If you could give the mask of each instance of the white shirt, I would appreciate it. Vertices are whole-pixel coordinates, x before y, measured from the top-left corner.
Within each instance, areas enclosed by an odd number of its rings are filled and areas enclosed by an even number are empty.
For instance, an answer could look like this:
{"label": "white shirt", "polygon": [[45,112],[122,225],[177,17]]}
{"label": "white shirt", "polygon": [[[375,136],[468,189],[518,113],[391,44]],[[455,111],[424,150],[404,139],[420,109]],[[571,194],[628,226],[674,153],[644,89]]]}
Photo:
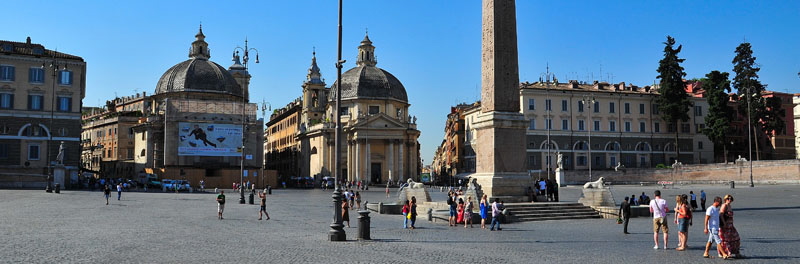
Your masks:
{"label": "white shirt", "polygon": [[662,218],[666,217],[666,214],[668,210],[668,206],[666,200],[658,198],[656,198],[650,201],[650,209],[653,213],[653,217],[656,218]]}
{"label": "white shirt", "polygon": [[708,225],[708,229],[711,230],[716,230],[720,229],[719,222],[719,207],[709,206],[706,211],[706,215],[709,216]]}

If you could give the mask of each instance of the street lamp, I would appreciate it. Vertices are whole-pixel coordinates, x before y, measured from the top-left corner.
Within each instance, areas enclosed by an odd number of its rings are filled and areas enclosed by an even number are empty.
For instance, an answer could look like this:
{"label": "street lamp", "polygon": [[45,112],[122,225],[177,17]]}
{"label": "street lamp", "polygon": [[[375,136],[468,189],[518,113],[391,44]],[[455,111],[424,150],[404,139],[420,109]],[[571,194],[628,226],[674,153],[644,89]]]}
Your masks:
{"label": "street lamp", "polygon": [[540,76],[540,83],[544,78],[546,85],[546,92],[545,111],[546,115],[545,122],[546,133],[547,149],[546,167],[547,179],[550,180],[551,162],[551,145],[550,134],[552,126],[552,114],[551,116],[552,102],[550,101],[549,92],[550,80],[555,77],[553,73],[549,72],[549,62],[546,68],[546,72]]}
{"label": "street lamp", "polygon": [[751,87],[747,87],[747,104],[748,126],[748,148],[750,163],[750,187],[754,187],[753,178],[753,170],[752,149],[752,145],[751,141],[752,137],[751,132],[752,127],[751,118],[751,112],[750,103],[751,97],[755,96],[756,95],[751,93]]}
{"label": "street lamp", "polygon": [[[242,94],[242,110],[241,139],[241,148],[240,171],[240,197],[239,204],[245,204],[244,187],[244,171],[245,149],[245,139],[246,119],[245,112],[247,104],[247,96],[245,95],[243,89]],[[233,61],[238,61],[239,57],[239,52],[242,51],[244,55],[242,58],[243,65],[245,69],[245,74],[249,75],[248,67],[249,55],[250,51],[256,51],[256,58],[255,63],[259,63],[259,57],[257,49],[248,47],[248,40],[246,39],[244,48],[238,46],[234,48]]]}
{"label": "street lamp", "polygon": [[342,196],[339,181],[340,168],[341,136],[342,131],[341,122],[341,110],[340,112],[342,86],[341,82],[342,68],[346,60],[342,60],[342,0],[338,0],[338,40],[337,61],[335,65],[337,69],[336,94],[336,101],[334,110],[336,119],[335,142],[335,152],[334,171],[335,183],[333,195],[334,212],[333,223],[330,224],[329,237],[329,241],[346,241],[346,234],[343,228],[342,221],[341,200]]}
{"label": "street lamp", "polygon": [[[596,99],[592,96],[584,95],[581,101],[584,106],[587,110],[589,116],[588,120],[593,126],[593,121],[591,117],[592,109]],[[591,136],[592,126],[587,126],[588,134],[588,157],[587,157],[589,176],[589,181],[591,182],[593,177],[592,176],[592,167],[591,144]]]}
{"label": "street lamp", "polygon": [[52,134],[56,131],[53,128],[54,113],[56,106],[56,84],[59,71],[63,71],[67,70],[67,66],[65,62],[60,62],[55,59],[55,52],[50,61],[49,66],[46,62],[42,64],[41,69],[43,70],[47,67],[51,68],[52,74],[52,89],[50,111],[50,116],[48,128],[47,155],[47,179],[46,192],[52,192],[51,186],[51,182],[53,179],[53,173],[51,165],[51,145],[53,137]]}

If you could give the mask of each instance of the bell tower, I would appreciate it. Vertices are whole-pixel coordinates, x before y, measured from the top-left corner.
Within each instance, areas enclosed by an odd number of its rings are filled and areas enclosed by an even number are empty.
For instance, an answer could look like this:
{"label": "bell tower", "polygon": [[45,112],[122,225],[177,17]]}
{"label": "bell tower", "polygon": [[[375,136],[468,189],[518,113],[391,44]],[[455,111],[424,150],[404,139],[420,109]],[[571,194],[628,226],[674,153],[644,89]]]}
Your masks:
{"label": "bell tower", "polygon": [[324,117],[325,105],[327,96],[325,93],[325,83],[321,77],[320,69],[317,64],[315,50],[312,54],[312,60],[310,68],[308,70],[307,78],[303,83],[302,88],[303,86],[302,118],[302,122],[307,127],[315,124],[321,122]]}

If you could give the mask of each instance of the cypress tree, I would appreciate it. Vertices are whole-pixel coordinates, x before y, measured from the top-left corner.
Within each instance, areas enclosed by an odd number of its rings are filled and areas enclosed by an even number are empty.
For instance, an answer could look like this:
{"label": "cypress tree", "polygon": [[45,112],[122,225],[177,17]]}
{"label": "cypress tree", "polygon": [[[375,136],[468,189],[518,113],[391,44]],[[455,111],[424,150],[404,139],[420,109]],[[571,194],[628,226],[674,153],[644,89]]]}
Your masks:
{"label": "cypress tree", "polygon": [[680,150],[678,139],[680,128],[679,120],[685,122],[689,120],[689,108],[694,106],[685,90],[686,84],[683,78],[686,76],[684,69],[680,64],[685,60],[678,57],[683,45],[673,48],[676,42],[671,36],[667,36],[667,41],[665,42],[664,57],[659,63],[657,71],[660,74],[656,77],[660,79],[658,90],[659,94],[656,100],[662,119],[675,126],[675,142],[676,160],[679,160]]}

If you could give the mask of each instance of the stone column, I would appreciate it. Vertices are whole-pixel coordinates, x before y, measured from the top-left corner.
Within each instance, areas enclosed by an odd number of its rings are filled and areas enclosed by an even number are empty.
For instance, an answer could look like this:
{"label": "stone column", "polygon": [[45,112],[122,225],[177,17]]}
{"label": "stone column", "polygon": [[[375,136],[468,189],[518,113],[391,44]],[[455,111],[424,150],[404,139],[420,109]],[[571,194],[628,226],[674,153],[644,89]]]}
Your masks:
{"label": "stone column", "polygon": [[397,181],[397,179],[395,173],[393,172],[394,168],[394,151],[393,147],[394,143],[393,140],[388,140],[388,145],[387,152],[388,150],[387,159],[387,168],[389,172],[389,176],[394,178],[392,178],[393,181]]}
{"label": "stone column", "polygon": [[525,201],[525,186],[529,185],[530,181],[525,172],[525,141],[525,118],[520,112],[519,75],[517,45],[515,0],[483,0],[482,15],[482,87],[481,112],[477,116],[472,127],[476,129],[476,178],[484,193],[492,199],[499,198],[505,201]]}
{"label": "stone column", "polygon": [[404,155],[403,150],[405,143],[402,139],[398,147],[398,177],[403,180],[405,181],[407,178],[405,174],[404,173],[404,158],[403,160]]}
{"label": "stone column", "polygon": [[372,182],[371,169],[371,159],[370,155],[371,155],[370,145],[368,139],[365,139],[365,143],[366,147],[365,152],[365,167],[367,183],[371,183]]}
{"label": "stone column", "polygon": [[357,139],[355,142],[355,155],[354,159],[355,163],[355,173],[354,175],[356,180],[359,181],[361,180],[361,173],[360,160],[360,151],[361,145]]}

